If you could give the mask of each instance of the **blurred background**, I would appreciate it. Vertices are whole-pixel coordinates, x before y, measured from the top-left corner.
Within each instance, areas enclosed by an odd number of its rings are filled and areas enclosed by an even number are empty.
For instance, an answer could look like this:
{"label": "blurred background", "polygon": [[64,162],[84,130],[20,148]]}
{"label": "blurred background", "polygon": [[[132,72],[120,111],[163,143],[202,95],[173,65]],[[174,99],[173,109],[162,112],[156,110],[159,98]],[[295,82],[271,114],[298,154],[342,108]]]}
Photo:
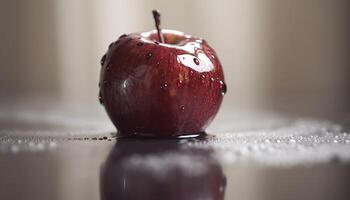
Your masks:
{"label": "blurred background", "polygon": [[157,8],[162,12],[162,28],[174,29],[205,38],[217,52],[223,65],[229,90],[224,100],[224,108],[264,110],[297,114],[322,116],[334,113],[350,111],[350,82],[349,53],[348,5],[347,1],[337,0],[307,0],[303,1],[283,0],[223,0],[219,1],[199,0],[188,1],[184,0],[171,1],[151,0],[103,0],[97,1],[75,0],[14,0],[10,1],[2,0],[0,4],[0,34],[1,38],[0,57],[0,103],[31,101],[41,104],[46,101],[53,101],[58,105],[69,105],[73,107],[87,105],[92,109],[103,110],[97,101],[100,59],[109,44],[124,33],[148,31],[155,28],[150,10]]}
{"label": "blurred background", "polygon": [[[216,51],[223,65],[228,89],[221,111],[241,110],[266,111],[318,117],[350,113],[349,1],[341,0],[178,0],[0,0],[0,127],[3,135],[50,135],[69,132],[67,137],[81,132],[86,135],[105,134],[115,130],[98,101],[98,86],[101,56],[105,53],[109,44],[125,33],[149,31],[155,28],[150,10],[157,9],[162,13],[162,28],[175,29],[193,35],[205,38]],[[23,197],[6,199],[50,199],[99,199],[99,173],[100,166],[111,147],[103,143],[89,143],[65,142],[57,152],[44,151],[40,154],[0,154],[0,179],[0,195]],[[304,199],[338,199],[330,197],[348,194],[349,165],[324,166],[286,169],[253,169],[243,165],[225,166],[228,183],[226,195],[227,199]],[[50,115],[43,112],[53,108],[55,112],[62,110],[73,110],[86,109],[94,113],[91,120],[81,119],[82,115]],[[19,120],[11,126],[11,119],[6,119],[13,109],[19,109],[24,104],[39,112],[14,114]],[[7,137],[3,137],[0,144],[6,151],[6,143],[11,152],[16,153],[21,146],[16,142],[14,146]],[[44,148],[40,140],[28,143],[29,148]],[[254,121],[249,118],[249,127],[265,118],[261,117]],[[224,121],[215,128],[229,124],[232,129],[231,121]],[[102,123],[96,123],[95,114],[102,117]],[[335,156],[331,161],[337,163],[340,159]]]}

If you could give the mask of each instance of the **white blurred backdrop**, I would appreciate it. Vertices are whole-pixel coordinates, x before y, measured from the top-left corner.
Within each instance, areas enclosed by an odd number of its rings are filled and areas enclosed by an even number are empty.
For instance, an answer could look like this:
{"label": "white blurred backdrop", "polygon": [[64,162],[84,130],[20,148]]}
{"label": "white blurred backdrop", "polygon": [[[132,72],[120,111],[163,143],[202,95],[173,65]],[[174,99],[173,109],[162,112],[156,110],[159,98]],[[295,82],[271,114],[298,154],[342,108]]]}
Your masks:
{"label": "white blurred backdrop", "polygon": [[0,2],[0,36],[1,40],[0,55],[0,102],[14,102],[29,99],[39,102],[52,99],[59,105],[90,105],[90,108],[102,109],[97,100],[100,59],[109,44],[124,33],[148,31],[155,28],[151,13],[152,8],[162,11],[162,28],[174,29],[205,38],[218,54],[224,68],[228,90],[224,103],[225,108],[259,109],[300,114],[319,115],[349,111],[350,73],[348,55],[348,3],[340,0],[309,0],[303,1],[283,0],[221,0],[217,1],[203,0],[182,0],[172,1],[150,0],[94,0],[16,0]]}

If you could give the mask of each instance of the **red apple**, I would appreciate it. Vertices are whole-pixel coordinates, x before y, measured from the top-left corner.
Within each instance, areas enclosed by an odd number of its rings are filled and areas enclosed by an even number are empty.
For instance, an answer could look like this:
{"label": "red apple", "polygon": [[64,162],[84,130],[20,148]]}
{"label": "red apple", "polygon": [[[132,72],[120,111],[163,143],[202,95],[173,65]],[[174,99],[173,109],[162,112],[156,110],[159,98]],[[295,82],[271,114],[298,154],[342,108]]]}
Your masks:
{"label": "red apple", "polygon": [[206,128],[213,119],[218,111],[226,91],[222,67],[215,52],[205,40],[188,35],[178,31],[170,30],[160,30],[158,20],[157,29],[149,32],[135,33],[120,36],[118,40],[110,45],[108,51],[101,59],[100,94],[99,98],[111,119],[121,135],[131,135],[163,137],[187,135],[191,135],[204,132]]}

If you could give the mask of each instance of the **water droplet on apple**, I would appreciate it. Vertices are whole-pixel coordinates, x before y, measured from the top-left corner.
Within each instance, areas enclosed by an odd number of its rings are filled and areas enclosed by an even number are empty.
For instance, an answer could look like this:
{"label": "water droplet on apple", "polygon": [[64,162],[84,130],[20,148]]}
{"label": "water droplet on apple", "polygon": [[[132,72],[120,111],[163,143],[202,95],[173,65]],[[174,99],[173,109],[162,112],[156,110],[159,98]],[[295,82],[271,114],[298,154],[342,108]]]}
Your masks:
{"label": "water droplet on apple", "polygon": [[194,71],[193,70],[189,70],[191,71],[189,72],[191,76],[193,75]]}
{"label": "water droplet on apple", "polygon": [[197,65],[199,65],[199,61],[198,58],[193,58],[194,63]]}
{"label": "water droplet on apple", "polygon": [[101,93],[100,91],[99,94],[98,98],[101,105],[105,105],[104,104]]}
{"label": "water droplet on apple", "polygon": [[137,46],[141,46],[145,43],[142,42],[139,42],[138,41]]}
{"label": "water droplet on apple", "polygon": [[205,83],[205,75],[203,73],[200,77],[202,83]]}
{"label": "water droplet on apple", "polygon": [[180,107],[181,112],[184,112],[185,111],[185,107],[183,105],[181,106]]}
{"label": "water droplet on apple", "polygon": [[160,65],[160,63],[161,62],[157,61],[156,65]]}
{"label": "water droplet on apple", "polygon": [[109,64],[108,66],[107,64],[106,71],[110,71],[112,67],[112,64]]}
{"label": "water droplet on apple", "polygon": [[101,59],[100,62],[101,65],[103,66],[105,62],[106,58],[106,54],[104,54]]}
{"label": "water droplet on apple", "polygon": [[168,88],[168,84],[167,83],[163,83],[160,88],[163,90],[166,90]]}
{"label": "water droplet on apple", "polygon": [[210,86],[213,86],[215,82],[215,78],[213,77],[212,76],[209,80],[210,82]]}
{"label": "water droplet on apple", "polygon": [[178,87],[182,87],[183,81],[181,80],[179,80],[177,85]]}
{"label": "water droplet on apple", "polygon": [[152,56],[152,52],[151,54],[150,52],[146,54],[146,59],[150,59]]}
{"label": "water droplet on apple", "polygon": [[119,39],[123,38],[127,36],[126,34],[122,34],[119,38]]}
{"label": "water droplet on apple", "polygon": [[225,83],[224,82],[220,80],[219,83],[220,83],[221,95],[225,95],[227,91],[227,87]]}

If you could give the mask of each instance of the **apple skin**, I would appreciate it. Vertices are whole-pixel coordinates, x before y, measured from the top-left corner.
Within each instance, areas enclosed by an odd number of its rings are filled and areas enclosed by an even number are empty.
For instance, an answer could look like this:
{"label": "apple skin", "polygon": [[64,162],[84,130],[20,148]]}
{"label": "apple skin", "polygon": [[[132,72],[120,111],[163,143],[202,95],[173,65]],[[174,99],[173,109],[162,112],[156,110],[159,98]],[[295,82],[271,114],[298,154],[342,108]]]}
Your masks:
{"label": "apple skin", "polygon": [[223,200],[226,186],[226,178],[221,166],[216,158],[213,149],[202,149],[188,146],[184,148],[186,141],[181,140],[161,140],[141,139],[137,140],[128,138],[126,139],[118,140],[116,144],[100,169],[100,188],[101,200],[110,200],[125,199],[136,200],[141,199],[164,200],[198,200],[202,199]]}
{"label": "apple skin", "polygon": [[147,32],[122,35],[116,42],[111,43],[108,50],[101,60],[100,91],[99,100],[104,106],[109,117],[116,127],[120,135],[132,135],[156,137],[173,137],[203,133],[218,111],[226,91],[222,67],[216,53],[204,40],[187,35],[181,32],[170,30],[163,30],[164,43],[157,42],[157,30]]}

